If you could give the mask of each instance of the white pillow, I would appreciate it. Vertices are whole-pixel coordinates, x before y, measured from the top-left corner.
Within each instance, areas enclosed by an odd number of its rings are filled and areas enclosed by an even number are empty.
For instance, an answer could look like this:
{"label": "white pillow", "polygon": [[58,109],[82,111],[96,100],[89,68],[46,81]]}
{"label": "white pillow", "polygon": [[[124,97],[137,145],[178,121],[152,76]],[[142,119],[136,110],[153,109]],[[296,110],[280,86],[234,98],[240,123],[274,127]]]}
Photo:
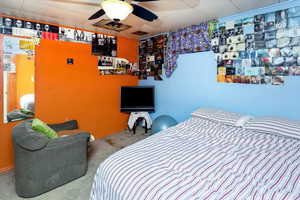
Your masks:
{"label": "white pillow", "polygon": [[254,130],[258,132],[269,133],[277,134],[296,138],[300,139],[300,121],[298,120],[291,120],[283,118],[275,117],[259,117],[248,121],[243,128],[247,129]]}
{"label": "white pillow", "polygon": [[217,122],[223,123],[227,125],[243,127],[243,125],[249,120],[253,118],[250,116],[243,115],[239,113],[232,112],[221,110],[216,109],[212,108],[201,108],[191,113],[192,116],[197,117],[198,117],[210,120]]}

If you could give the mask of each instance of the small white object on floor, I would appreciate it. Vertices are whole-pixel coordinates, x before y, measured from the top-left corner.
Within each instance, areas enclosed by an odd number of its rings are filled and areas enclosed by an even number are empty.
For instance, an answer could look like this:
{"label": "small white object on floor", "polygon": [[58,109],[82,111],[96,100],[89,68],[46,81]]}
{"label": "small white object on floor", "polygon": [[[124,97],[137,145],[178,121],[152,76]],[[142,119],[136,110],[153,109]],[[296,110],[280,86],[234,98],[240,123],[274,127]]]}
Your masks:
{"label": "small white object on floor", "polygon": [[129,117],[128,124],[129,129],[132,130],[137,119],[139,118],[143,118],[145,119],[147,123],[146,122],[147,126],[147,129],[150,129],[152,125],[152,121],[148,112],[132,112]]}
{"label": "small white object on floor", "polygon": [[95,138],[91,133],[90,138],[90,142],[96,141],[95,140]]}

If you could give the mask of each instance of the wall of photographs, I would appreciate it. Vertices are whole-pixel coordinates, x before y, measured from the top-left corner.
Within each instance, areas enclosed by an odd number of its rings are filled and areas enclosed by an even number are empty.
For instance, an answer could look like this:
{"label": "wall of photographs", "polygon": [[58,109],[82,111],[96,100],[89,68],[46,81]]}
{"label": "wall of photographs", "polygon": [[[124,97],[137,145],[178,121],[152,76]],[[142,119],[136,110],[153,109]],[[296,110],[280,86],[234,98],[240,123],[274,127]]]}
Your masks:
{"label": "wall of photographs", "polygon": [[161,76],[162,74],[162,69],[164,64],[166,47],[167,37],[166,33],[161,35],[149,38],[142,40],[140,40],[139,49],[139,71],[137,75],[138,75],[140,79],[147,79],[148,76],[153,76],[155,80],[162,80]]}
{"label": "wall of photographs", "polygon": [[[108,56],[116,56],[117,44],[117,38],[114,36],[109,36],[88,31],[78,30],[80,29],[61,27],[42,23],[38,23],[27,20],[16,19],[7,17],[0,17],[0,34],[29,37],[41,39],[55,40],[59,40],[72,42],[91,43],[93,42],[93,46],[94,46],[93,50],[97,52],[97,55],[101,54]],[[102,47],[110,48],[108,51],[104,51]]]}
{"label": "wall of photographs", "polygon": [[100,75],[132,75],[136,74],[134,73],[139,71],[136,65],[136,63],[134,64],[129,62],[127,59],[123,58],[112,57],[104,56],[98,56],[98,68]]}
{"label": "wall of photographs", "polygon": [[289,9],[258,15],[249,18],[245,18],[240,20],[223,23],[218,23],[212,35],[211,43],[218,65],[218,73],[217,78],[218,82],[253,84],[267,84],[280,85],[284,84],[284,76],[296,76],[300,75],[300,7],[295,7]]}
{"label": "wall of photographs", "polygon": [[177,67],[177,60],[180,54],[192,53],[208,51],[211,49],[210,45],[209,30],[209,23],[205,22],[198,25],[195,25],[180,29],[175,32],[171,32],[169,35],[167,44],[165,73],[167,77],[171,76]]}
{"label": "wall of photographs", "polygon": [[116,57],[117,55],[117,38],[113,36],[107,36],[100,34],[94,34],[92,38],[92,55],[101,56],[105,56]]}

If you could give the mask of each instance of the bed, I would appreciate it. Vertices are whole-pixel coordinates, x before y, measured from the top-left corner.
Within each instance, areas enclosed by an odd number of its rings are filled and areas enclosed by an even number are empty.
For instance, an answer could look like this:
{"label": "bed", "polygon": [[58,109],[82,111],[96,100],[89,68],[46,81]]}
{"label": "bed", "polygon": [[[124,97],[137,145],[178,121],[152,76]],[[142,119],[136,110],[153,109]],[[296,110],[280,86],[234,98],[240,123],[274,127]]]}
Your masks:
{"label": "bed", "polygon": [[269,133],[238,127],[199,117],[195,116],[169,129],[163,131],[133,145],[127,147],[109,157],[99,167],[96,173],[91,191],[90,200],[172,200],[237,199],[300,199],[300,141],[293,137],[278,134],[274,131]]}

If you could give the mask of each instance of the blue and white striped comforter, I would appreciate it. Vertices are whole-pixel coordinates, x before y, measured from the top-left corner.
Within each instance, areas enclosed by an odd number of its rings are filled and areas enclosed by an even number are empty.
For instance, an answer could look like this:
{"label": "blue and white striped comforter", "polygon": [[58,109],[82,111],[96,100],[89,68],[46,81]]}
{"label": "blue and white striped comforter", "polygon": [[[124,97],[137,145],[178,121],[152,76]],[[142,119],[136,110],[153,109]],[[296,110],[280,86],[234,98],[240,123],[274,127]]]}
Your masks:
{"label": "blue and white striped comforter", "polygon": [[300,199],[300,140],[270,134],[258,133],[240,128],[232,127],[194,117],[180,124],[119,151],[111,156],[101,164],[96,173],[91,193],[91,200],[171,200],[238,199],[264,199],[268,200],[275,199]]}

